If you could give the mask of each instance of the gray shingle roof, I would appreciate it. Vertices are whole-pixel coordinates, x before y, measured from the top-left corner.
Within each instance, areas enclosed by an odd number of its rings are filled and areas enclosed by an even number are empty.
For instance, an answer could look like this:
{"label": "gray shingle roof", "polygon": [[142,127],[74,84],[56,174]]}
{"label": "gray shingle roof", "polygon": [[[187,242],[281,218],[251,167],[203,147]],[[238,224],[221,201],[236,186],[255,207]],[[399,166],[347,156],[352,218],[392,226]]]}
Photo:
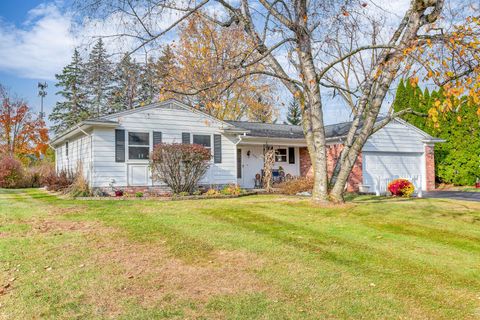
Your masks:
{"label": "gray shingle roof", "polygon": [[[257,122],[237,121],[225,121],[228,123],[238,128],[249,130],[248,136],[259,137],[282,138],[302,139],[304,136],[303,130],[301,126],[282,124],[261,123]],[[351,122],[344,122],[325,126],[326,138],[331,138],[344,136],[349,130]]]}

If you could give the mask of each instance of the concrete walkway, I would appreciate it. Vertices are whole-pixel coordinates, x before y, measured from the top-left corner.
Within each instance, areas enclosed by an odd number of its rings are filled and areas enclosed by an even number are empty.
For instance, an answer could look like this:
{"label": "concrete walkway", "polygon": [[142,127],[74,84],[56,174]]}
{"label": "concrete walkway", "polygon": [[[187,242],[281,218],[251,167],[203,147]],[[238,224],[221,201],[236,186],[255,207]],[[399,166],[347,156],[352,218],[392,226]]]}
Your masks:
{"label": "concrete walkway", "polygon": [[480,192],[472,192],[452,191],[433,191],[429,192],[424,192],[423,195],[424,198],[439,198],[454,199],[459,200],[476,201],[480,202]]}

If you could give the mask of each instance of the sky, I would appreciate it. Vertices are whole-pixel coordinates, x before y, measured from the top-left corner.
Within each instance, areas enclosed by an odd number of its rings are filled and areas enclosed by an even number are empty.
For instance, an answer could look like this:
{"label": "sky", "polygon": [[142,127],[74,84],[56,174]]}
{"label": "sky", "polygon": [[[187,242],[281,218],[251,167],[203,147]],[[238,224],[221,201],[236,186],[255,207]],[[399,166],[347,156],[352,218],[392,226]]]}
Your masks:
{"label": "sky", "polygon": [[[72,13],[70,0],[18,0],[14,1],[0,1],[0,83],[7,87],[10,91],[25,99],[36,113],[40,111],[40,99],[37,86],[38,82],[47,82],[48,86],[44,106],[48,117],[57,100],[61,99],[54,93],[58,90],[55,86],[55,74],[61,72],[62,68],[69,63],[73,48],[80,45],[84,47],[86,43],[93,42],[94,36],[113,34],[117,33],[112,29],[115,23],[108,21],[91,20],[87,23],[79,24]],[[327,124],[348,120],[349,112],[337,103],[328,103],[325,107],[325,120]],[[279,96],[284,97],[283,101],[290,99],[289,93],[281,86],[279,86]],[[280,122],[285,118],[285,107],[281,107]],[[107,46],[115,47],[119,44],[107,42]],[[168,24],[168,19],[164,22]]]}

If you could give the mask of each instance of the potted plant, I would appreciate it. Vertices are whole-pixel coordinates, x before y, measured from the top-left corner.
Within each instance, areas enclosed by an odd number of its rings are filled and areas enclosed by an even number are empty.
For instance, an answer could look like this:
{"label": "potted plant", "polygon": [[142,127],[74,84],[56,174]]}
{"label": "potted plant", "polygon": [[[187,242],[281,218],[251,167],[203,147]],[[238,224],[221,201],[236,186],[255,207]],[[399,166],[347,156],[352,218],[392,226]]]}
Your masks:
{"label": "potted plant", "polygon": [[480,188],[480,178],[477,178],[475,185],[476,188]]}
{"label": "potted plant", "polygon": [[122,197],[124,194],[123,190],[117,189],[113,192],[115,192],[115,196],[118,197]]}

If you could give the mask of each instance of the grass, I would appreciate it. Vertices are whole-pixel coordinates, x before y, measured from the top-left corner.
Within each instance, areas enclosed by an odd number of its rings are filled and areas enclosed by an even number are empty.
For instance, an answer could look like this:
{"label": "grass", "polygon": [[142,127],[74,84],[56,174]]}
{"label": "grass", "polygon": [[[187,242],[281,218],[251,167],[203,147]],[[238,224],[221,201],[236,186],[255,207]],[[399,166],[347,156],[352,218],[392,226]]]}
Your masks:
{"label": "grass", "polygon": [[89,201],[61,200],[35,189],[0,191],[0,319],[84,319],[88,318],[149,319],[471,319],[480,318],[480,203],[435,199],[396,199],[360,197],[341,207],[318,207],[301,198],[263,195],[240,198],[166,202],[144,201]]}

